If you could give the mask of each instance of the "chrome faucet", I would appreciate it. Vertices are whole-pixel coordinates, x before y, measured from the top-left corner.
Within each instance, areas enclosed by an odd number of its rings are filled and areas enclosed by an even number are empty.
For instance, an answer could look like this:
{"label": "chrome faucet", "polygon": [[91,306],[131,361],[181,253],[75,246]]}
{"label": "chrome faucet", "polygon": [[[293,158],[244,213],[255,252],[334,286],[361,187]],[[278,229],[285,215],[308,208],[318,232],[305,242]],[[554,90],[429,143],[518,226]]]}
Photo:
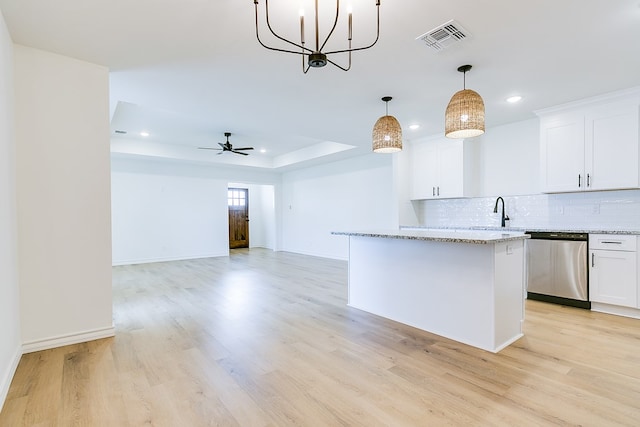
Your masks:
{"label": "chrome faucet", "polygon": [[495,204],[493,212],[496,213],[498,212],[498,201],[502,201],[501,222],[501,227],[506,227],[506,221],[510,219],[509,218],[505,213],[505,205],[504,200],[502,197],[498,197]]}

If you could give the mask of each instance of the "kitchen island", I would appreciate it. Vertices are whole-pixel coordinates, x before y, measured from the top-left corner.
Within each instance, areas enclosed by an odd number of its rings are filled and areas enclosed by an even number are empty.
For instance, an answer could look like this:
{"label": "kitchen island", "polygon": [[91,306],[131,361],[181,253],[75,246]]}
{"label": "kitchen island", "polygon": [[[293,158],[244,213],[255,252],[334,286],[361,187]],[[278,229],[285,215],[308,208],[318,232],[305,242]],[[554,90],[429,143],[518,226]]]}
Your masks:
{"label": "kitchen island", "polygon": [[521,232],[449,229],[445,230],[415,230],[336,232],[331,234],[349,236],[348,304],[353,307],[488,351],[497,352],[522,336],[522,325],[524,317],[524,266],[525,260],[524,241],[528,236]]}

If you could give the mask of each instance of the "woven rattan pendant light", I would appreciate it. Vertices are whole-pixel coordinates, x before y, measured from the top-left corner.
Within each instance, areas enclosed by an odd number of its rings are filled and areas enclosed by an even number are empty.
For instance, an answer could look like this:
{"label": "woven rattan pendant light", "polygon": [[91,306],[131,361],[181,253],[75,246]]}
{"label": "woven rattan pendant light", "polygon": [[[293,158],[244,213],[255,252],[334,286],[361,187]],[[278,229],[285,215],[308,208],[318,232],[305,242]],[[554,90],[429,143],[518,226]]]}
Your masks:
{"label": "woven rattan pendant light", "polygon": [[449,138],[461,139],[462,138],[469,138],[481,135],[485,132],[485,110],[483,100],[479,94],[472,90],[466,89],[466,73],[473,67],[470,65],[464,65],[456,69],[464,74],[463,81],[463,90],[459,91],[453,95],[446,109],[445,118],[445,136]]}
{"label": "woven rattan pendant light", "polygon": [[374,125],[372,135],[373,142],[372,147],[374,152],[379,153],[394,153],[402,150],[402,130],[400,125],[396,118],[388,115],[388,102],[393,99],[389,95],[382,98],[386,105],[386,115],[379,118]]}

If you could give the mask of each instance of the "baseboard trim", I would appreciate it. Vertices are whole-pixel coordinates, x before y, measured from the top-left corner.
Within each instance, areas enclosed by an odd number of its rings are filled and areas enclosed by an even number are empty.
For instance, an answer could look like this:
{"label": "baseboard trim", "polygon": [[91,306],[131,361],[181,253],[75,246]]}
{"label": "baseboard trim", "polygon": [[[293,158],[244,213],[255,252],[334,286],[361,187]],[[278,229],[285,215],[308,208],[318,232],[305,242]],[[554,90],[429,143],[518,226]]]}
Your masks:
{"label": "baseboard trim", "polygon": [[23,343],[22,348],[22,354],[25,354],[48,349],[100,339],[115,336],[115,326],[105,328],[101,328],[72,334],[65,335],[27,342]]}
{"label": "baseboard trim", "polygon": [[16,350],[13,357],[10,365],[6,371],[1,379],[0,386],[0,412],[2,409],[4,404],[13,378],[16,372],[19,362],[21,358],[22,354],[20,346],[17,346]]}
{"label": "baseboard trim", "polygon": [[316,257],[336,260],[343,261],[348,261],[348,256],[344,257],[340,256],[336,256],[335,254],[329,254],[319,253],[308,251],[292,249],[280,249],[275,252],[288,252],[303,255]]}
{"label": "baseboard trim", "polygon": [[112,260],[112,266],[120,266],[151,263],[164,262],[187,260],[193,259],[208,258],[229,256],[229,252],[212,253],[191,255],[175,256],[169,257],[147,258],[136,259],[120,260]]}
{"label": "baseboard trim", "polygon": [[633,318],[640,319],[640,309],[630,307],[618,306],[609,304],[593,302],[591,304],[591,310],[594,311],[603,313]]}

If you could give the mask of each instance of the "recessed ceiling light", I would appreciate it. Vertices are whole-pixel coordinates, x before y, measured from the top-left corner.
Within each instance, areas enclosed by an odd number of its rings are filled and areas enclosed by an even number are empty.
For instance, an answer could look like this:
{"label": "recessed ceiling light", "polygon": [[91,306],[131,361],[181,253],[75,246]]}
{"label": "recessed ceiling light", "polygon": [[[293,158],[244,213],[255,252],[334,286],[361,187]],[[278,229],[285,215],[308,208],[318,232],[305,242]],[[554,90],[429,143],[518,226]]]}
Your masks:
{"label": "recessed ceiling light", "polygon": [[265,149],[260,149],[260,153],[265,153],[268,151]]}
{"label": "recessed ceiling light", "polygon": [[420,128],[420,125],[418,124],[411,124],[413,125],[409,125],[409,129],[414,130],[416,130]]}
{"label": "recessed ceiling light", "polygon": [[145,137],[147,137],[151,134],[147,133],[149,132],[144,131],[140,132],[140,136]]}
{"label": "recessed ceiling light", "polygon": [[522,96],[518,95],[514,95],[507,98],[506,101],[510,103],[516,103],[522,100]]}

